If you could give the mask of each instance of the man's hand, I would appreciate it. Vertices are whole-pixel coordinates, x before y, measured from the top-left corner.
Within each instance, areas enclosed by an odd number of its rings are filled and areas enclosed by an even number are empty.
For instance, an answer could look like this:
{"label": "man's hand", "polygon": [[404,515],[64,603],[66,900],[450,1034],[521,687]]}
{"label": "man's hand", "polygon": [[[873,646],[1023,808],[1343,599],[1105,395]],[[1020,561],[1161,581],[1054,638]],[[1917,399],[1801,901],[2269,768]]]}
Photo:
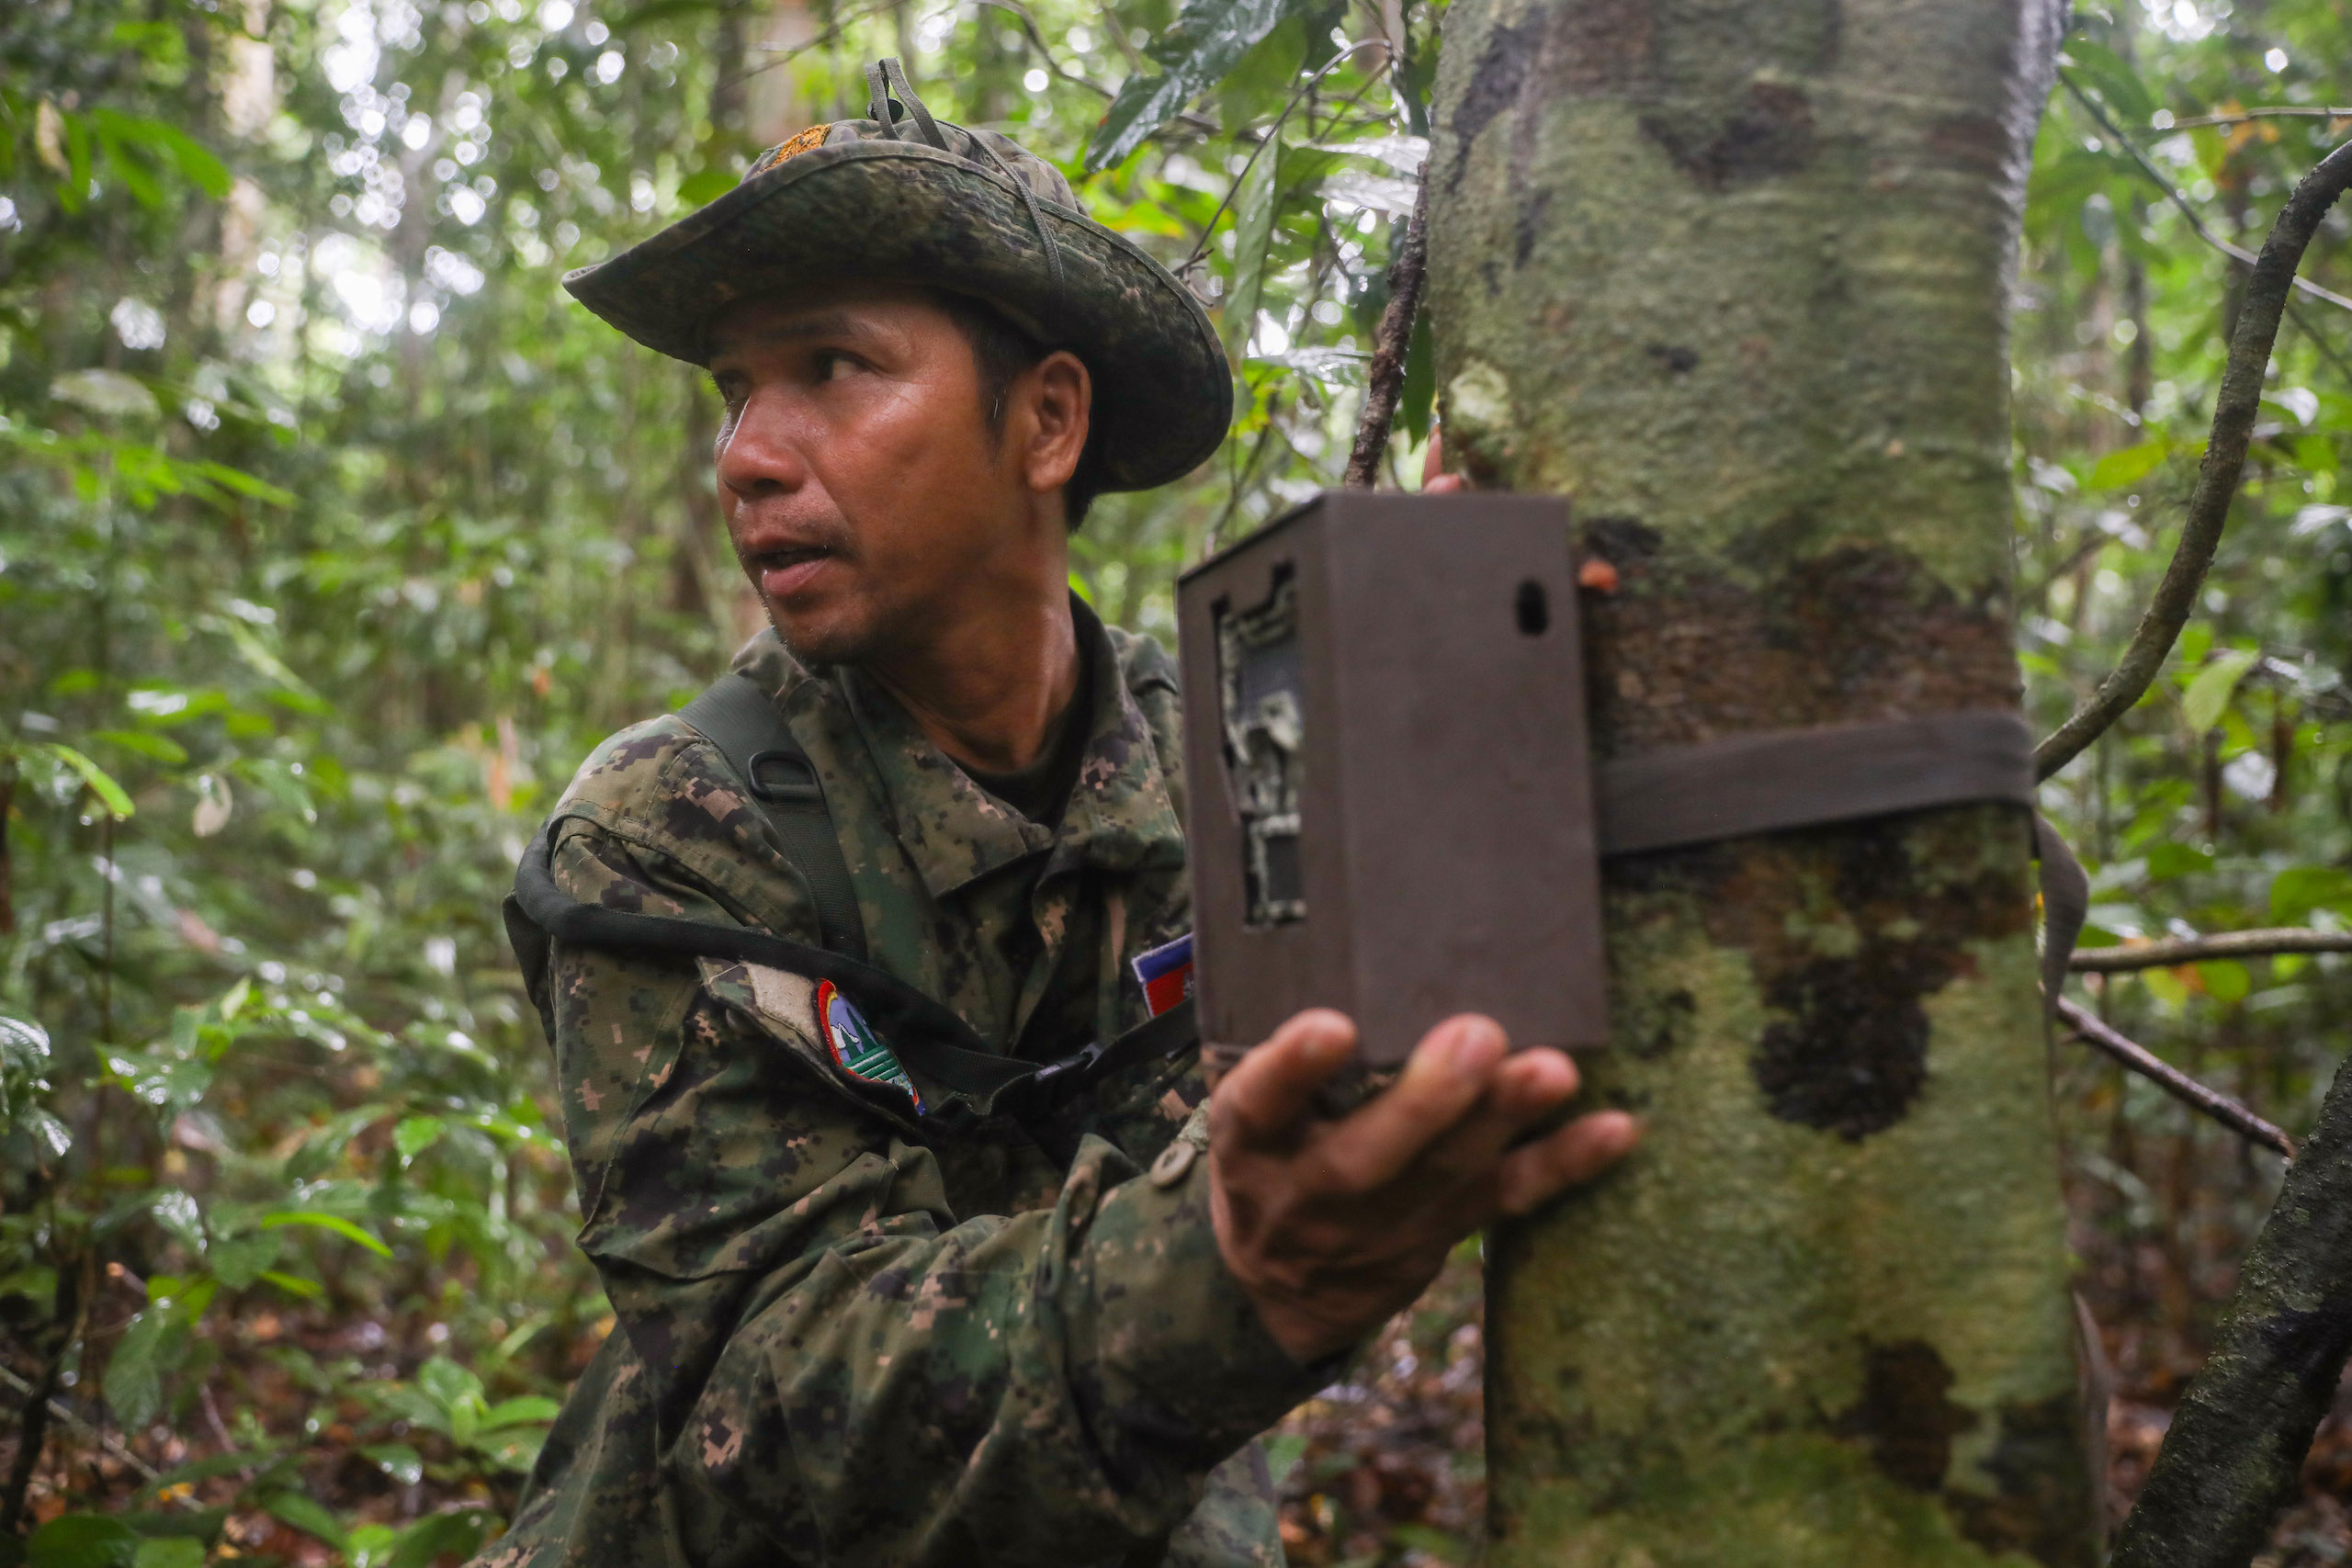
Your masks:
{"label": "man's hand", "polygon": [[1460,1015],[1426,1034],[1393,1087],[1340,1121],[1322,1120],[1309,1111],[1316,1090],[1351,1056],[1357,1031],[1345,1015],[1314,1009],[1295,1016],[1221,1080],[1211,1098],[1209,1158],[1213,1220],[1223,1258],[1279,1345],[1304,1363],[1351,1346],[1419,1295],[1458,1240],[1502,1215],[1523,1215],[1568,1186],[1590,1179],[1631,1149],[1639,1134],[1632,1117],[1613,1111],[1586,1115],[1516,1149],[1511,1143],[1576,1094],[1579,1074],[1564,1053],[1539,1048],[1510,1055],[1501,1028],[1484,1016]]}

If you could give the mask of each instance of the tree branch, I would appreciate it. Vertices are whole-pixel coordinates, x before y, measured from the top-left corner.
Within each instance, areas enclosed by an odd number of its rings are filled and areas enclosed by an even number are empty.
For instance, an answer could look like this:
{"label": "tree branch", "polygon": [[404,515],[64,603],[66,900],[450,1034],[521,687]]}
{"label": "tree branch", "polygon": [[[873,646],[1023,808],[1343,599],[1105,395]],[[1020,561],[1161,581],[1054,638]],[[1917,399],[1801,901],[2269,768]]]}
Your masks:
{"label": "tree branch", "polygon": [[2297,1157],[2295,1145],[2285,1133],[2239,1102],[2179,1071],[2070,1000],[2063,998],[2056,1002],[2057,1016],[2084,1042],[2162,1088],[2165,1091],[2251,1142],[2265,1145],[2292,1161]]}
{"label": "tree branch", "polygon": [[[52,1337],[38,1381],[22,1388],[27,1402],[19,1416],[18,1447],[6,1482],[0,1483],[0,1540],[16,1537],[24,1519],[26,1498],[47,1443],[49,1424],[67,1357],[84,1331],[89,1304],[82,1289],[81,1270],[67,1260],[60,1260],[51,1316]],[[11,1374],[11,1384],[23,1382]]]}
{"label": "tree branch", "polygon": [[2352,1064],[2338,1068],[2313,1129],[2242,1267],[2237,1289],[2216,1328],[2213,1349],[2176,1410],[2156,1462],[2116,1543],[2111,1568],[2244,1568],[2261,1545],[2279,1507],[2293,1495],[2317,1426],[2331,1404],[2352,1342]]}
{"label": "tree branch", "polygon": [[[1082,88],[1108,100],[1116,98],[1114,90],[1065,69],[1055,58],[1041,31],[1032,12],[1017,0],[978,0],[979,4],[1004,10],[1018,19],[1029,41],[1050,73],[1058,79]],[[1105,25],[1114,32],[1117,31],[1115,21]]]}
{"label": "tree branch", "polygon": [[1430,160],[1424,157],[1415,204],[1388,272],[1389,294],[1378,329],[1368,371],[1364,403],[1343,483],[1350,488],[1373,488],[1381,457],[1385,450],[1404,383],[1406,365],[1426,271],[1426,234]]}
{"label": "tree branch", "polygon": [[2266,371],[2295,272],[2321,220],[2352,181],[2352,141],[2337,148],[2304,176],[2279,213],[2248,278],[2215,409],[2211,436],[2176,552],[2121,660],[2084,705],[2036,749],[2036,778],[2046,779],[2076,756],[2140,699],[2160,669],[2195,604],[2220,538],[2250,443]]}
{"label": "tree branch", "polygon": [[[107,1454],[151,1483],[159,1478],[160,1472],[132,1452],[117,1438],[81,1416],[61,1399],[51,1397],[46,1404],[48,1415],[70,1427],[85,1438],[102,1448]],[[30,1398],[37,1393],[36,1386],[0,1366],[0,1381],[19,1394]]]}
{"label": "tree branch", "polygon": [[2203,116],[2174,120],[2160,129],[2167,131],[2200,128],[2234,125],[2269,118],[2317,118],[2352,119],[2352,107],[2263,107],[2230,113]]}
{"label": "tree branch", "polygon": [[1217,222],[1232,204],[1258,157],[1277,143],[1282,127],[1297,106],[1329,74],[1363,49],[1378,46],[1387,53],[1381,69],[1384,73],[1394,67],[1395,52],[1380,39],[1342,44],[1335,54],[1295,89],[1262,140],[1255,145],[1203,230],[1199,242],[1182,264],[1173,270],[1180,278],[1186,277],[1205,254]]}
{"label": "tree branch", "polygon": [[2352,952],[2352,933],[2303,928],[2265,928],[2186,938],[2171,938],[2075,951],[2070,957],[2069,968],[2078,973],[2118,973],[2227,958],[2254,957],[2278,954]]}
{"label": "tree branch", "polygon": [[[2101,105],[2075,82],[2061,73],[2066,86],[2086,111],[2128,152],[2142,171],[2182,214],[2201,241],[2249,267],[2256,262],[2256,255],[2211,231],[2188,198],[2110,118]],[[2352,299],[2335,293],[2315,283],[2295,277],[2292,285],[2319,299],[2352,310]]]}

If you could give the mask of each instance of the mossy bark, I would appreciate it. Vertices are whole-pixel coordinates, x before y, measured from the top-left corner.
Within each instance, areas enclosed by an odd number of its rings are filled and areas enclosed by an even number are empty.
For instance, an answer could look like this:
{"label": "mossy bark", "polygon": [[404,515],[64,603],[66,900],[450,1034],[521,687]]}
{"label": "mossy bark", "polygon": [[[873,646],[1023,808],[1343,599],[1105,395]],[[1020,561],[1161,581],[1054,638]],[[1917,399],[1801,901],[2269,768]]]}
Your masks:
{"label": "mossy bark", "polygon": [[[1586,602],[1596,747],[1603,758],[1747,731],[2016,705],[2010,632],[2007,305],[2026,159],[2056,42],[2057,13],[2028,0],[1456,0],[1448,17],[1430,175],[1430,287],[1448,454],[1481,485],[1571,495],[1587,550],[1617,568],[1618,587]],[[1613,1565],[2090,1563],[2096,1555],[2031,923],[2028,825],[2015,808],[1984,805],[1611,862],[1605,891],[1616,1043],[1588,1064],[1598,1098],[1645,1114],[1648,1139],[1625,1169],[1494,1241],[1490,1253],[1489,1465],[1495,1562]]]}

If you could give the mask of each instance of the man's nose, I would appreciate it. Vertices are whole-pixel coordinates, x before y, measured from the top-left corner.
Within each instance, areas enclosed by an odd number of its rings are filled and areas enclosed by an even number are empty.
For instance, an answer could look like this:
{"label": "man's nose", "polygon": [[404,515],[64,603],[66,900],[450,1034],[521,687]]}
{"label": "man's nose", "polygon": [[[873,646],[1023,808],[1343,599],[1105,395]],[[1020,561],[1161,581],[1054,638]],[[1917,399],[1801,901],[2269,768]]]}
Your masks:
{"label": "man's nose", "polygon": [[731,426],[722,428],[716,450],[716,470],[718,482],[741,500],[748,501],[765,495],[796,491],[808,480],[809,469],[801,451],[797,425],[788,400],[780,391],[764,389],[753,390]]}

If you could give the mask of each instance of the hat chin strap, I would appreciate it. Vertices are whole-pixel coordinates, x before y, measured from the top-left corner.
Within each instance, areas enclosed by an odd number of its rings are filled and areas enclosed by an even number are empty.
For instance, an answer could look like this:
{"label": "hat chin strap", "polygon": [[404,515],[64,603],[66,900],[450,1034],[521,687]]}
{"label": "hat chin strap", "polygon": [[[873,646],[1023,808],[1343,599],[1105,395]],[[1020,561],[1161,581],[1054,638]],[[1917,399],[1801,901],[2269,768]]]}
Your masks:
{"label": "hat chin strap", "polygon": [[913,91],[899,60],[891,56],[865,68],[869,89],[869,109],[872,117],[882,126],[885,136],[902,141],[889,112],[892,96],[911,114],[924,140],[940,152],[951,151],[933,117]]}
{"label": "hat chin strap", "polygon": [[[865,73],[869,87],[869,117],[881,127],[883,136],[903,141],[890,114],[893,96],[912,117],[924,140],[942,152],[951,152],[938,124],[913,90],[899,58],[889,57],[867,65]],[[1032,219],[1057,288],[1065,283],[1064,267],[1057,243],[1032,189],[1006,163],[1002,156],[982,136],[966,131],[967,140],[983,152],[1010,181]]]}

